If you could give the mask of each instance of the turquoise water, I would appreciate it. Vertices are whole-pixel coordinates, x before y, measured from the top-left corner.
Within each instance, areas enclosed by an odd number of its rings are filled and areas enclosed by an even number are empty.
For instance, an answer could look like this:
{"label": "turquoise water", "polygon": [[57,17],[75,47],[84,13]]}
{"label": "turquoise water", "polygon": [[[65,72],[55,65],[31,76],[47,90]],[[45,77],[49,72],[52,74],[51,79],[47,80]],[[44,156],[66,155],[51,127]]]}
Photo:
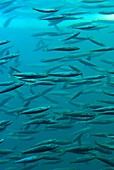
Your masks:
{"label": "turquoise water", "polygon": [[[41,0],[37,1],[27,0],[20,0],[14,1],[2,0],[0,3],[0,30],[1,34],[0,43],[0,106],[1,113],[0,122],[0,169],[7,170],[15,169],[22,170],[29,169],[38,170],[84,170],[88,169],[99,170],[114,169],[113,159],[114,141],[113,143],[114,134],[113,130],[114,120],[114,88],[114,46],[113,42],[114,36],[114,2],[110,0],[99,1],[95,0],[66,0],[56,1],[52,0],[48,1]],[[39,144],[39,148],[34,148]]]}

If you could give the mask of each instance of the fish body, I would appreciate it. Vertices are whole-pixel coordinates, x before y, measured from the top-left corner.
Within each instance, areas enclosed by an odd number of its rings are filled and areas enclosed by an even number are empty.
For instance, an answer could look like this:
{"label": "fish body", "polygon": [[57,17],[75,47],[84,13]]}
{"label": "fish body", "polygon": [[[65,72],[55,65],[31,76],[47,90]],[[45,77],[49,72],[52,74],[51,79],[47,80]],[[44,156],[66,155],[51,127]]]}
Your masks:
{"label": "fish body", "polygon": [[49,17],[41,18],[41,20],[54,21],[52,22],[57,21],[59,20],[59,21],[64,19],[66,17],[62,15],[58,15],[58,16]]}
{"label": "fish body", "polygon": [[105,46],[103,43],[99,42],[96,40],[90,37],[88,37],[88,41],[89,40],[95,44],[101,46],[105,47],[103,46]]}
{"label": "fish body", "polygon": [[32,9],[38,12],[47,13],[54,13],[60,10],[58,9],[42,9],[34,8]]}
{"label": "fish body", "polygon": [[106,47],[108,48],[104,47],[106,48],[94,49],[96,50],[91,50],[91,52],[103,52],[110,51],[114,50],[114,47]]}
{"label": "fish body", "polygon": [[13,74],[12,75],[12,76],[20,78],[28,78],[26,79],[31,78],[42,78],[47,77],[47,74],[36,73],[32,72],[28,72],[20,73],[22,72],[18,73],[20,72]]}
{"label": "fish body", "polygon": [[10,61],[6,59],[1,59],[0,61],[0,65],[2,65]]}
{"label": "fish body", "polygon": [[2,40],[4,41],[0,41],[0,45],[2,45],[6,44],[10,42],[10,40]]}
{"label": "fish body", "polygon": [[54,124],[58,122],[56,120],[48,119],[34,119],[36,120],[32,120],[25,123],[26,125],[31,124]]}
{"label": "fish body", "polygon": [[83,146],[76,146],[67,148],[65,151],[66,152],[79,153],[77,154],[85,153],[92,150],[93,148],[89,146],[81,145]]}
{"label": "fish body", "polygon": [[40,113],[48,110],[49,108],[50,110],[50,106],[44,106],[40,107],[36,107],[31,109],[27,109],[21,112],[20,114],[31,114]]}
{"label": "fish body", "polygon": [[27,150],[22,152],[22,154],[36,153],[43,152],[50,151],[58,147],[56,146],[58,145],[52,144],[48,144],[46,145],[36,146],[31,148]]}
{"label": "fish body", "polygon": [[8,92],[16,89],[24,85],[26,83],[22,82],[17,82],[13,84],[4,89],[0,91],[0,94]]}
{"label": "fish body", "polygon": [[37,161],[41,159],[41,156],[28,156],[30,157],[23,158],[19,160],[15,161],[15,163],[29,163]]}
{"label": "fish body", "polygon": [[0,58],[0,60],[5,59],[9,59],[7,60],[18,57],[20,54],[18,53],[16,54],[9,54],[4,56]]}
{"label": "fish body", "polygon": [[67,47],[63,46],[65,47],[58,47],[47,49],[47,51],[65,51],[63,52],[67,51],[65,52],[71,51],[75,51],[81,49],[78,47]]}
{"label": "fish body", "polygon": [[101,161],[102,162],[103,162],[112,167],[114,167],[114,160],[111,158],[105,157],[104,155],[100,155],[92,153],[95,157],[97,159]]}
{"label": "fish body", "polygon": [[57,72],[59,73],[55,72],[57,73],[49,73],[49,75],[57,77],[71,77],[81,75],[81,73],[77,72]]}
{"label": "fish body", "polygon": [[20,6],[16,5],[18,6],[12,6],[8,8],[3,11],[3,14],[6,14],[11,12],[17,9],[24,7],[25,6]]}
{"label": "fish body", "polygon": [[11,121],[9,120],[1,120],[0,122],[0,126],[9,124]]}
{"label": "fish body", "polygon": [[81,32],[76,32],[78,33],[75,33],[72,35],[68,37],[61,41],[71,40],[70,39],[77,37],[80,33]]}
{"label": "fish body", "polygon": [[70,161],[70,163],[81,163],[90,161],[94,159],[95,159],[95,157],[91,155],[89,155],[87,156],[81,157],[74,160]]}
{"label": "fish body", "polygon": [[81,61],[80,62],[86,65],[94,67],[97,67],[94,63],[86,59],[82,58],[81,58],[77,60]]}

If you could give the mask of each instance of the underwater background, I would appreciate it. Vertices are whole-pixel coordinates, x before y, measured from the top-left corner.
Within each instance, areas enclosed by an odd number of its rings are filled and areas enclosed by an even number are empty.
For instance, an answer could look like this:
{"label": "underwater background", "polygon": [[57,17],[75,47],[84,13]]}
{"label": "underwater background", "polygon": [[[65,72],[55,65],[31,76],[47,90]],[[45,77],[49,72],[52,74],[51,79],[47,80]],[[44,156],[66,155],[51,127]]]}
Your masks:
{"label": "underwater background", "polygon": [[38,170],[92,170],[114,170],[114,89],[114,2],[111,0],[52,0],[41,0],[37,1],[33,0],[1,0],[0,3],[0,91],[0,134],[0,169],[5,170]]}

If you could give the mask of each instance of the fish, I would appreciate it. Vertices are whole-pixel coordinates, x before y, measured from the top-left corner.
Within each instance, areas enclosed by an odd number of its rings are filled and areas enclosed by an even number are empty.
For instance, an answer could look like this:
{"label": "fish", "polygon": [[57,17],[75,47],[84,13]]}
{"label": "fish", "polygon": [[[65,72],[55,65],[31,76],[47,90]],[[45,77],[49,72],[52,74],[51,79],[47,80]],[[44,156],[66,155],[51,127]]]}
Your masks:
{"label": "fish", "polygon": [[97,45],[104,47],[105,45],[103,43],[99,42],[96,40],[90,37],[88,37],[88,40],[92,42]]}
{"label": "fish", "polygon": [[6,64],[6,63],[10,61],[6,59],[2,59],[1,61],[0,59],[0,65]]}
{"label": "fish", "polygon": [[65,58],[66,57],[54,57],[52,58],[42,59],[41,62],[52,62],[61,60]]}
{"label": "fish", "polygon": [[65,16],[63,15],[60,15],[56,16],[48,17],[40,18],[40,20],[55,21],[56,23],[56,21],[59,22],[57,21],[61,22],[64,18],[65,20]]}
{"label": "fish", "polygon": [[50,76],[63,77],[69,77],[78,76],[82,74],[78,72],[57,72],[59,73],[56,72],[54,73],[49,73]]}
{"label": "fish", "polygon": [[44,95],[43,94],[43,98],[44,98],[49,101],[55,104],[59,104],[60,103],[56,100],[48,96]]}
{"label": "fish", "polygon": [[53,36],[51,37],[56,36],[67,35],[71,33],[72,32],[66,31],[61,31],[63,30],[59,31],[48,31],[40,32],[32,34],[32,37],[43,36]]}
{"label": "fish", "polygon": [[113,150],[114,150],[114,145],[107,144],[103,143],[105,144],[99,143],[95,141],[96,145],[97,145],[106,149]]}
{"label": "fish", "polygon": [[[4,55],[7,51],[13,47],[15,46],[13,45],[9,46],[8,46],[4,48],[0,51],[0,56]],[[8,41],[9,41],[9,40],[8,39]]]}
{"label": "fish", "polygon": [[29,120],[32,120],[38,118],[42,118],[50,114],[47,112],[42,112],[40,113],[39,113],[35,115],[30,117]]}
{"label": "fish", "polygon": [[28,156],[30,157],[26,157],[19,160],[15,161],[15,163],[29,163],[41,160],[42,157],[40,156]]}
{"label": "fish", "polygon": [[52,144],[57,140],[55,139],[51,138],[53,139],[47,139],[42,141],[35,144],[34,146],[38,146],[48,144]]}
{"label": "fish", "polygon": [[2,14],[6,14],[12,12],[17,9],[24,7],[25,6],[21,6],[17,5],[18,6],[14,5],[16,6],[12,6],[6,9],[2,12]]}
{"label": "fish", "polygon": [[9,96],[5,98],[1,101],[0,102],[0,106],[6,105],[8,102],[9,101],[13,98],[13,96]]}
{"label": "fish", "polygon": [[18,57],[20,54],[18,53],[14,54],[10,54],[0,57],[0,60],[6,60],[9,59],[7,60]]}
{"label": "fish", "polygon": [[48,85],[49,87],[49,85],[53,86],[57,85],[53,82],[51,81],[35,81],[32,85],[32,86],[41,85]]}
{"label": "fish", "polygon": [[64,15],[69,15],[67,16],[76,15],[88,14],[90,12],[88,11],[68,11],[70,12],[65,12]]}
{"label": "fish", "polygon": [[12,74],[12,76],[22,78],[28,78],[26,79],[31,78],[42,78],[47,77],[47,74],[41,73],[27,72],[21,73],[23,72],[20,72]]}
{"label": "fish", "polygon": [[9,92],[18,88],[24,85],[26,83],[22,82],[15,82],[15,83],[7,87],[2,90],[0,90],[0,94],[4,93]]}
{"label": "fish", "polygon": [[94,63],[86,59],[82,58],[81,58],[77,60],[83,64],[94,67],[97,67]]}
{"label": "fish", "polygon": [[11,17],[7,19],[4,23],[4,28],[6,28],[11,24],[12,20],[16,18],[16,16],[11,16]]}
{"label": "fish", "polygon": [[114,167],[113,159],[112,158],[108,158],[103,155],[92,153],[92,155],[94,155],[96,159],[101,160],[99,161],[103,162],[112,167]]}
{"label": "fish", "polygon": [[15,149],[0,149],[0,154],[3,155],[7,155],[13,153]]}
{"label": "fish", "polygon": [[88,30],[86,31],[97,29],[96,27],[98,26],[95,25],[90,25],[88,26],[76,27],[76,29],[83,30]]}
{"label": "fish", "polygon": [[20,135],[18,136],[23,135],[29,135],[27,134],[31,135],[29,134],[35,134],[39,132],[37,129],[29,129],[25,130],[14,131],[8,135],[11,135],[9,136],[16,135]]}
{"label": "fish", "polygon": [[112,47],[106,47],[108,48],[103,48],[92,50],[89,51],[91,52],[103,52],[110,51],[114,50],[114,48]]}
{"label": "fish", "polygon": [[15,83],[15,81],[6,81],[4,82],[0,82],[0,86],[7,86],[11,85]]}
{"label": "fish", "polygon": [[32,8],[34,10],[38,12],[47,13],[54,13],[59,11],[59,9],[44,9]]}
{"label": "fish", "polygon": [[90,161],[94,159],[95,159],[95,157],[91,155],[86,155],[88,156],[78,157],[77,159],[70,161],[70,164],[75,163],[82,163]]}
{"label": "fish", "polygon": [[72,144],[73,141],[71,140],[59,140],[55,139],[54,144],[61,145],[67,145]]}
{"label": "fish", "polygon": [[68,127],[68,129],[73,127],[73,124],[66,123],[62,124],[64,123],[57,123],[53,125],[48,125],[47,124],[46,129],[67,129]]}
{"label": "fish", "polygon": [[62,40],[62,41],[66,41],[72,39],[76,37],[80,34],[80,32],[76,32],[78,33],[75,33],[72,35]]}
{"label": "fish", "polygon": [[41,158],[44,160],[61,160],[60,156],[56,155],[48,155],[45,154],[41,155]]}
{"label": "fish", "polygon": [[34,114],[43,112],[49,110],[51,106],[39,106],[41,107],[35,107],[30,109],[26,109],[23,111],[19,113],[21,114]]}
{"label": "fish", "polygon": [[59,64],[59,65],[54,66],[47,69],[46,72],[47,74],[54,70],[59,69],[57,68],[62,68],[60,67],[64,65],[63,64]]}
{"label": "fish", "polygon": [[110,135],[106,133],[93,133],[95,134],[91,134],[91,136],[100,137],[106,137],[106,138]]}
{"label": "fish", "polygon": [[2,2],[1,0],[0,5],[3,7],[1,8],[6,7],[13,4],[15,1],[13,0],[7,0]]}
{"label": "fish", "polygon": [[86,22],[82,21],[84,22],[70,24],[68,27],[68,28],[72,28],[75,29],[77,27],[90,25],[94,22],[92,21],[84,21]]}
{"label": "fish", "polygon": [[59,123],[55,120],[51,119],[33,119],[35,120],[31,120],[25,123],[24,125],[32,125],[37,124],[35,125],[46,124],[54,124]]}
{"label": "fish", "polygon": [[86,77],[83,79],[88,80],[92,80],[99,79],[106,78],[106,75],[104,74],[102,75],[98,75]]}
{"label": "fish", "polygon": [[99,11],[99,14],[108,15],[114,14],[114,11]]}
{"label": "fish", "polygon": [[0,139],[0,143],[2,143],[4,140],[5,139]]}
{"label": "fish", "polygon": [[95,151],[97,151],[104,154],[112,154],[112,151],[104,148],[102,147],[96,146],[94,147]]}
{"label": "fish", "polygon": [[112,91],[104,90],[103,88],[102,92],[107,95],[112,96],[114,96],[114,93],[110,92]]}
{"label": "fish", "polygon": [[12,123],[12,121],[8,120],[1,120],[0,122],[0,126],[10,124],[8,123]]}
{"label": "fish", "polygon": [[98,99],[97,102],[100,102],[108,104],[114,104],[114,101],[113,100],[103,99]]}
{"label": "fish", "polygon": [[65,150],[65,152],[70,152],[80,154],[87,153],[89,151],[93,150],[93,147],[88,146],[84,145],[80,146],[78,146],[70,147]]}
{"label": "fish", "polygon": [[79,50],[81,48],[77,47],[70,47],[62,46],[62,47],[48,48],[47,47],[46,51],[62,51],[66,52]]}
{"label": "fish", "polygon": [[47,88],[41,92],[36,93],[29,96],[27,96],[27,99],[26,97],[25,102],[32,102],[30,101],[41,96],[45,95],[46,94],[55,88],[54,84],[52,87]]}
{"label": "fish", "polygon": [[70,64],[69,67],[73,69],[75,71],[81,73],[82,77],[83,75],[83,74],[81,70],[74,65],[72,64]]}
{"label": "fish", "polygon": [[0,45],[4,45],[10,42],[10,40],[2,40],[1,42],[0,40]]}
{"label": "fish", "polygon": [[105,62],[103,63],[114,65],[114,64],[113,60],[109,60],[109,59],[108,59],[103,58],[99,60],[103,62]]}
{"label": "fish", "polygon": [[114,110],[114,106],[113,105],[109,105],[109,106],[100,107],[100,108],[93,109],[95,113],[96,112],[104,112],[113,111]]}
{"label": "fish", "polygon": [[72,96],[70,100],[72,101],[73,100],[80,96],[82,93],[83,95],[83,89],[81,89],[81,90],[77,92],[77,93]]}
{"label": "fish", "polygon": [[28,149],[24,151],[22,151],[22,154],[26,154],[35,153],[39,153],[49,151],[51,151],[57,148],[58,145],[52,144],[48,144],[46,145],[36,146]]}
{"label": "fish", "polygon": [[94,3],[92,4],[97,3],[101,3],[106,1],[108,0],[83,0],[80,2],[85,3],[91,3],[89,4]]}
{"label": "fish", "polygon": [[[114,123],[114,119],[112,118],[102,119],[104,118],[100,119],[99,117],[93,120],[88,121],[89,124],[97,124],[102,125],[105,124],[103,125]],[[105,113],[104,112],[104,114],[105,114]],[[108,113],[107,112],[107,114],[108,114]]]}

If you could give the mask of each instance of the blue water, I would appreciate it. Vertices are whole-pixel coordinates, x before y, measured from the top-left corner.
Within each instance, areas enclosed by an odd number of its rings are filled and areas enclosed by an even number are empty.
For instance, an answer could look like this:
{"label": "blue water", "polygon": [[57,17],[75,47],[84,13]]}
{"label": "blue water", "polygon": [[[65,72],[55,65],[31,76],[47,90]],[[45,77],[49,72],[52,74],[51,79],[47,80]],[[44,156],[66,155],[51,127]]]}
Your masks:
{"label": "blue water", "polygon": [[[57,120],[58,125],[63,125],[67,124],[73,126],[68,128],[62,128],[49,129],[47,124],[42,124],[38,126],[31,125],[26,129],[24,124],[33,116],[38,114],[21,115],[21,111],[18,113],[13,113],[13,109],[17,109],[23,107],[25,102],[28,97],[41,92],[51,87],[50,85],[36,85],[32,82],[26,82],[22,87],[6,92],[0,94],[0,103],[9,96],[13,97],[9,101],[1,105],[0,106],[1,114],[0,121],[5,120],[9,120],[13,122],[4,129],[0,124],[0,131],[1,135],[0,139],[5,139],[0,145],[0,151],[3,149],[13,149],[11,154],[0,154],[0,169],[7,170],[16,169],[21,170],[25,169],[42,170],[63,170],[76,170],[84,170],[88,169],[97,170],[105,170],[109,165],[109,169],[114,168],[114,167],[96,159],[89,161],[78,163],[69,163],[79,157],[87,156],[87,154],[67,152],[63,154],[61,152],[73,146],[77,146],[85,145],[93,147],[97,146],[96,141],[101,144],[107,144],[107,142],[113,142],[113,138],[109,137],[96,137],[91,135],[101,133],[105,134],[109,133],[113,135],[113,129],[114,121],[108,124],[92,124],[87,120],[80,120],[67,116],[67,119],[61,120],[56,119],[61,115],[64,110],[65,114],[70,110],[70,113],[82,111],[84,113],[89,113],[94,111],[90,108],[91,105],[112,106],[114,104],[110,104],[98,102],[98,100],[108,100],[114,101],[114,93],[113,89],[114,85],[110,86],[110,83],[114,83],[114,75],[109,73],[114,68],[114,51],[105,51],[99,53],[101,55],[89,57],[93,54],[89,51],[96,49],[114,47],[113,41],[114,37],[114,15],[103,15],[99,14],[99,11],[114,11],[114,7],[109,7],[95,8],[95,5],[100,4],[108,5],[113,5],[113,1],[110,0],[105,2],[93,3],[84,3],[83,1],[67,0],[62,0],[58,2],[53,0],[46,1],[40,0],[38,2],[30,0],[18,0],[5,6],[6,0],[0,2],[0,42],[6,40],[10,40],[9,44],[0,45],[0,57],[6,56],[6,53],[13,54],[19,53],[18,62],[14,59],[8,59],[7,63],[0,65],[0,83],[10,81],[10,80],[22,82],[12,74],[18,73],[15,70],[11,75],[10,73],[11,67],[15,67],[22,73],[30,72],[37,73],[46,73],[48,69],[58,65],[62,65],[57,69],[54,70],[50,73],[60,73],[74,71],[68,65],[75,65],[82,72],[83,76],[80,75],[75,77],[67,77],[69,81],[61,82],[55,82],[55,87],[47,93],[31,100],[30,104],[25,109],[43,106],[50,106],[50,109],[45,113],[50,113],[46,116],[38,119],[45,119]],[[65,14],[67,12],[79,12],[84,11],[89,13],[86,14],[78,15],[74,17],[82,17],[81,19],[75,20],[74,19],[68,20],[64,20],[55,25],[49,25],[50,21],[40,20],[39,17],[45,17],[46,14],[33,10],[32,7],[40,9],[51,9],[56,8],[60,11],[51,15],[51,17]],[[42,142],[49,139],[64,140],[70,140],[72,144],[64,145],[58,144],[58,151],[53,149],[53,152],[44,152],[28,154],[22,154],[22,152],[30,148],[37,143]],[[24,156],[24,158],[30,156],[40,156],[44,154],[49,155],[59,155],[62,161],[55,163],[52,159],[52,163],[49,163],[50,160],[42,160],[31,163],[24,163],[20,164],[15,162],[22,158],[12,159],[11,156]],[[62,57],[76,54],[86,53],[87,55],[80,58],[90,61],[97,66],[93,67],[86,64],[82,64],[77,58],[64,59],[50,62],[42,62],[43,59]],[[103,44],[106,46],[102,47],[88,40],[86,40],[79,42],[64,44],[62,40],[69,37],[75,32],[80,32],[79,37],[87,38],[90,37]],[[97,75],[106,75],[106,77],[102,79],[100,83],[92,83],[80,85],[71,85],[71,79],[74,78],[73,82],[80,81],[87,77]],[[106,28],[101,29],[89,30],[75,29],[71,28],[72,24],[78,24],[90,21],[89,26],[95,25],[98,26],[106,26]],[[48,49],[63,47],[79,47],[80,49],[74,52],[64,51],[48,51]],[[36,130],[38,132],[33,134],[16,135],[16,132],[21,130]],[[104,120],[113,119],[113,114],[111,115],[106,115],[96,116],[93,120],[99,119]],[[94,152],[98,155],[102,155],[104,157],[112,159],[114,155],[112,149],[112,154],[106,154],[95,150],[90,152]],[[19,6],[22,5],[23,7],[11,11],[5,14],[3,13],[5,10],[14,6]],[[70,34],[55,36],[44,34],[47,32],[63,33],[68,32]],[[79,145],[79,141],[75,142],[72,140],[82,131],[81,145]],[[72,100],[73,104],[70,103],[71,97],[81,90],[84,92],[76,98]],[[41,36],[33,36],[35,33],[45,33]],[[25,137],[32,137],[32,140],[21,140]],[[14,16],[14,18],[5,26],[6,21]],[[9,46],[13,46],[3,53],[2,50]],[[0,92],[4,89],[9,86],[0,86]],[[48,75],[48,78],[54,79],[56,77]],[[109,91],[108,96],[102,90]],[[82,130],[88,127],[91,128],[87,131]],[[36,82],[44,79],[35,79]],[[102,62],[103,59],[107,60],[107,62]],[[37,165],[34,167],[28,167],[32,165]],[[88,9],[87,5],[92,5]],[[108,60],[112,61],[108,64]],[[49,99],[44,98],[49,96]],[[12,110],[12,113],[7,112]],[[1,162],[3,160],[7,162]],[[113,146],[114,144],[109,144]]]}

